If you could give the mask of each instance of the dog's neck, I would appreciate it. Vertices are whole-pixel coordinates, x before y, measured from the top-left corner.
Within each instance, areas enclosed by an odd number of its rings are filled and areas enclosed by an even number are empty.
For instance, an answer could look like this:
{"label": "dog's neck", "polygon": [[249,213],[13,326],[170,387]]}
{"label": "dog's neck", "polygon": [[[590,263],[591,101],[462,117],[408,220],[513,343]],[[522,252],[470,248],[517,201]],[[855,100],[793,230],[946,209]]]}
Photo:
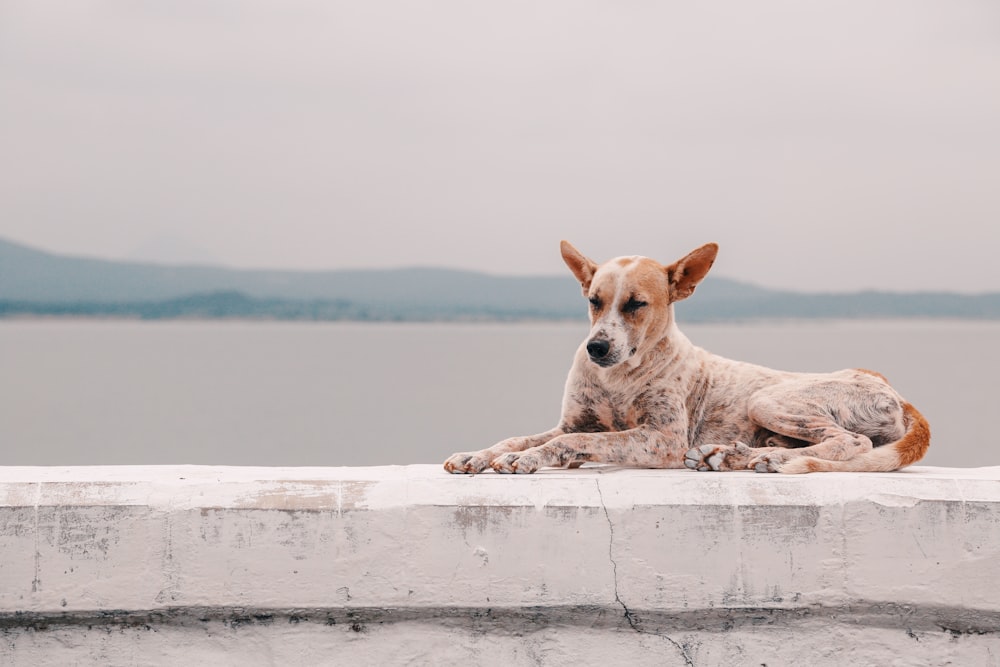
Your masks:
{"label": "dog's neck", "polygon": [[635,356],[640,364],[654,372],[661,373],[675,366],[681,361],[691,357],[694,346],[684,333],[680,331],[673,317],[671,317],[665,330],[659,338],[652,342],[648,349],[640,349]]}

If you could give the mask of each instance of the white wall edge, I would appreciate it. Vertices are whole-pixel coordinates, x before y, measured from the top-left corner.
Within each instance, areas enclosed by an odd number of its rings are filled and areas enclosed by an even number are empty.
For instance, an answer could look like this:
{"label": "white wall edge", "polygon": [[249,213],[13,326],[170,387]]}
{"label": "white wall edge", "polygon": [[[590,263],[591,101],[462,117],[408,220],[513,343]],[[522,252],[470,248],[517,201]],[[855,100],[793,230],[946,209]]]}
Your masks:
{"label": "white wall edge", "polygon": [[[970,469],[915,467],[896,473],[837,473],[796,476],[586,467],[576,471],[546,470],[531,476],[450,476],[436,465],[359,468],[261,468],[182,466],[0,467],[0,628],[7,640],[0,662],[31,665],[72,656],[114,655],[147,643],[152,655],[167,656],[180,645],[203,653],[231,642],[235,651],[250,633],[275,656],[291,631],[305,638],[291,659],[317,647],[401,653],[404,642],[387,641],[415,631],[442,655],[529,663],[527,655],[570,638],[578,648],[605,636],[592,650],[655,655],[686,665],[753,654],[774,658],[776,648],[755,644],[758,633],[812,639],[780,649],[823,665],[813,652],[827,644],[843,653],[845,637],[872,637],[893,656],[908,648],[930,660],[979,660],[963,664],[996,664],[1000,657],[1000,467]],[[500,637],[490,645],[476,644],[487,636]]]}

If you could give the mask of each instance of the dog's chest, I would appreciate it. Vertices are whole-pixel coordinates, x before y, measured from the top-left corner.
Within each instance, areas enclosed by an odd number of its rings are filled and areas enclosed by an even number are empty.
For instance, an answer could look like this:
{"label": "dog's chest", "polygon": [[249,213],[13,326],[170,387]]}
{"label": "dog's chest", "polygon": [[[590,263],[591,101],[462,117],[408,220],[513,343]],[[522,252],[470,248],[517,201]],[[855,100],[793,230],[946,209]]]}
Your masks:
{"label": "dog's chest", "polygon": [[577,432],[593,432],[622,431],[632,429],[644,424],[662,421],[662,416],[657,413],[665,408],[647,394],[631,395],[625,392],[615,391],[602,387],[591,387],[589,391],[578,391],[572,397],[565,418],[571,430]]}

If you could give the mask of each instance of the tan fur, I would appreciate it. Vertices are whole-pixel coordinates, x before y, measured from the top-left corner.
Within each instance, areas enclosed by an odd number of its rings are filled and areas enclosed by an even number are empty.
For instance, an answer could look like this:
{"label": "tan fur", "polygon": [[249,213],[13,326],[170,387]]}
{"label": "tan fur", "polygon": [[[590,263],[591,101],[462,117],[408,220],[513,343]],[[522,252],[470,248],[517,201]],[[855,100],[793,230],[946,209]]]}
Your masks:
{"label": "tan fur", "polygon": [[878,378],[885,382],[889,385],[889,380],[885,376],[878,372],[862,368],[858,368],[854,369],[862,373],[868,374]]}
{"label": "tan fur", "polygon": [[639,467],[798,473],[821,471],[889,471],[909,465],[922,458],[930,442],[930,428],[922,415],[898,394],[881,374],[861,368],[821,374],[788,373],[719,357],[695,346],[676,327],[672,304],[691,295],[714,263],[719,246],[708,243],[666,267],[646,257],[620,257],[599,266],[564,240],[561,245],[562,257],[590,301],[591,333],[578,350],[566,384],[560,423],[542,434],[507,439],[485,450],[455,454],[443,464],[450,473],[476,473],[491,467],[498,472],[530,473],[544,466],[576,467],[587,461]]}

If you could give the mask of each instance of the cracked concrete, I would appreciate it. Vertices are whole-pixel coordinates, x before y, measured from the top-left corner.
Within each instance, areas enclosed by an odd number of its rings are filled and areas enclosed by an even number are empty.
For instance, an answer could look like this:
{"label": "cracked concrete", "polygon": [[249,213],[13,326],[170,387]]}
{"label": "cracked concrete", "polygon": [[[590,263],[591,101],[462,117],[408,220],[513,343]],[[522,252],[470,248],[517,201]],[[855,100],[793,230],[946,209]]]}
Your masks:
{"label": "cracked concrete", "polygon": [[649,634],[663,638],[678,650],[688,667],[695,667],[684,646],[665,633],[647,632],[640,627],[632,612],[620,596],[618,582],[618,566],[614,556],[614,525],[607,508],[600,484],[600,477],[598,476],[595,481],[603,512],[607,520],[609,531],[608,553],[613,575],[615,601],[622,607],[624,616],[631,628],[637,632],[645,634]]}
{"label": "cracked concrete", "polygon": [[0,664],[54,665],[78,662],[171,664],[243,658],[250,664],[358,662],[471,662],[477,664],[575,664],[593,662],[682,665],[735,664],[998,664],[1000,637],[1000,469],[915,468],[896,474],[786,476],[597,468],[547,470],[533,476],[450,476],[435,466],[306,469],[184,467],[0,468]]}

